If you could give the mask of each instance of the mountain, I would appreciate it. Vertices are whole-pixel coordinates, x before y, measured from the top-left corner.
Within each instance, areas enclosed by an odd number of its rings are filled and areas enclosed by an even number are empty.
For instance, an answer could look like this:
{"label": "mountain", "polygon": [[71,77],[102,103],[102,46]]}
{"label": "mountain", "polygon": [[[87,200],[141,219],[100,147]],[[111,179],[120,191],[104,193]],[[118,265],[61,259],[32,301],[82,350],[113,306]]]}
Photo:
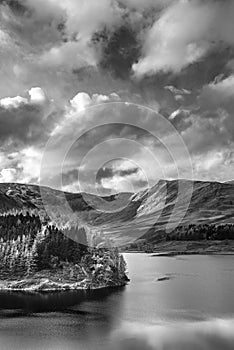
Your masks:
{"label": "mountain", "polygon": [[43,199],[49,204],[53,206],[57,206],[63,203],[64,195],[69,204],[72,209],[77,212],[90,211],[94,208],[106,204],[108,207],[108,211],[111,212],[116,209],[114,208],[117,198],[119,203],[124,202],[131,196],[131,193],[120,193],[120,194],[103,197],[87,193],[72,193],[64,192],[47,187],[40,187],[37,185],[26,184],[10,183],[0,183],[0,213],[9,210],[31,209],[44,210]]}
{"label": "mountain", "polygon": [[228,181],[224,182],[227,184],[234,184],[234,180],[230,180]]}
{"label": "mountain", "polygon": [[[205,181],[175,180],[160,180],[156,185],[149,189],[134,194],[130,193],[121,193],[117,195],[102,197],[91,194],[81,193],[64,193],[54,189],[32,185],[9,183],[0,184],[0,213],[12,210],[19,211],[25,209],[40,213],[40,215],[46,214],[41,195],[41,191],[49,204],[51,209],[62,222],[76,218],[86,224],[95,229],[99,228],[110,237],[120,244],[135,240],[141,238],[157,237],[158,232],[162,232],[168,223],[174,225],[180,217],[180,225],[197,224],[208,224],[234,223],[234,184]],[[63,206],[64,194],[69,207],[74,214],[72,219],[70,213]],[[191,204],[186,208],[187,203]],[[181,218],[181,213],[184,213]]]}

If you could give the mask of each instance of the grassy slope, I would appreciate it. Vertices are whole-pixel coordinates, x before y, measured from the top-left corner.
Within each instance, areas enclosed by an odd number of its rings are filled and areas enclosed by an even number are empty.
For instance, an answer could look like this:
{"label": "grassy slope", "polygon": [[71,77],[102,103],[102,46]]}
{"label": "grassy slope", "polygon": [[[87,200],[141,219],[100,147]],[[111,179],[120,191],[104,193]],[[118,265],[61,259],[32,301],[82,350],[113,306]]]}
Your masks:
{"label": "grassy slope", "polygon": [[182,255],[189,254],[229,254],[234,255],[234,241],[224,240],[226,241],[195,241],[191,242],[185,241],[172,241],[159,243],[154,250],[154,253],[161,256],[165,255],[166,256]]}
{"label": "grassy slope", "polygon": [[[168,181],[160,180],[156,185],[148,190],[132,195],[128,193],[103,198],[89,194],[83,196],[82,194],[65,194],[71,208],[79,219],[92,225],[102,227],[104,231],[109,234],[111,238],[116,239],[121,243],[125,243],[142,237],[152,242],[157,239],[157,231],[163,230],[169,219],[177,199],[178,185],[178,180]],[[234,183],[226,183],[193,181],[193,193],[189,208],[181,224],[200,223],[234,223]],[[0,184],[0,210],[3,212],[10,209],[19,209],[24,207],[33,208],[37,210],[43,210],[39,187],[34,185],[6,184]],[[42,188],[52,206],[61,203],[62,192],[48,188]],[[187,185],[192,183],[187,180],[182,180],[183,188],[183,195],[181,199],[179,210],[182,208],[188,197]],[[103,206],[103,202],[108,204],[109,211],[118,207],[123,207],[121,210],[112,212],[104,212],[95,210],[95,206]],[[59,215],[64,216],[62,205]],[[162,211],[161,209],[162,203],[166,203]]]}

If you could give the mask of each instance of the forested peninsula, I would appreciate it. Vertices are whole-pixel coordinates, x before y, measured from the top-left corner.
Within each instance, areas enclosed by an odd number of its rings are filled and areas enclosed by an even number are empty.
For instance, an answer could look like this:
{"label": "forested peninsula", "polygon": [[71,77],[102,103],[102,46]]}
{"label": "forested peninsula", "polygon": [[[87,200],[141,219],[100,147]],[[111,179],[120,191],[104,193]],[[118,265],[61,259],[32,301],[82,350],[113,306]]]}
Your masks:
{"label": "forested peninsula", "polygon": [[73,289],[92,289],[122,286],[126,284],[128,280],[126,273],[126,265],[122,255],[114,248],[95,247],[89,248],[85,228],[76,226],[60,229],[53,225],[41,222],[41,218],[34,214],[28,212],[24,213],[20,213],[9,213],[0,216],[0,290],[48,291],[66,290]]}

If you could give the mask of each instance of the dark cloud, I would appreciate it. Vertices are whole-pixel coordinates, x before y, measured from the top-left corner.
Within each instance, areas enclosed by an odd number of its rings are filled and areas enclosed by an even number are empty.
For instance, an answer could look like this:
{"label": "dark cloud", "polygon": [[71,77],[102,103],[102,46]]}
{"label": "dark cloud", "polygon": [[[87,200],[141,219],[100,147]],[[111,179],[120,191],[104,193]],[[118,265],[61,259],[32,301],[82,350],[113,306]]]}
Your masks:
{"label": "dark cloud", "polygon": [[104,179],[110,179],[117,175],[118,176],[123,177],[123,178],[131,175],[136,174],[140,171],[139,170],[137,167],[133,168],[125,169],[124,170],[116,168],[117,167],[102,167],[102,168],[98,170],[97,174],[96,179],[99,184],[101,184],[103,178]]}
{"label": "dark cloud", "polygon": [[[226,77],[230,74],[230,68],[226,65],[233,56],[234,58],[234,53],[231,48],[227,48],[221,45],[218,50],[209,53],[202,60],[190,65],[181,71],[180,74],[174,74],[161,72],[149,76],[143,77],[140,81],[136,81],[136,85],[140,90],[143,98],[148,101],[158,101],[161,109],[164,110],[169,110],[169,114],[174,110],[178,108],[182,105],[187,106],[194,104],[199,93],[199,90],[211,82],[221,73]],[[178,89],[185,89],[192,92],[190,95],[186,95],[183,101],[175,101],[175,94],[164,88],[167,86],[172,86]]]}
{"label": "dark cloud", "polygon": [[26,15],[24,14],[29,13],[29,10],[27,6],[26,7],[26,2],[23,0],[19,1],[15,0],[2,0],[0,3],[1,4],[7,6],[11,9],[14,14],[19,15]]}
{"label": "dark cloud", "polygon": [[115,172],[113,168],[109,167],[104,167],[100,169],[99,170],[97,174],[96,179],[99,184],[101,184],[102,179],[106,179],[111,178],[115,175]]}
{"label": "dark cloud", "polygon": [[128,176],[133,174],[137,174],[139,170],[138,168],[132,168],[125,170],[121,170],[116,173],[122,177]]}
{"label": "dark cloud", "polygon": [[42,106],[34,104],[22,104],[16,108],[12,107],[5,108],[0,106],[0,140],[3,142],[10,140],[13,142],[19,141],[26,145],[32,145],[39,144],[47,139],[57,120],[57,115],[52,111],[45,110]]}
{"label": "dark cloud", "polygon": [[133,63],[137,61],[140,55],[140,45],[139,41],[137,37],[137,33],[128,25],[124,25],[116,29],[113,33],[109,34],[104,31],[98,33],[94,35],[93,41],[96,42],[101,43],[102,47],[102,55],[100,63],[100,67],[109,71],[114,74],[115,77],[123,79],[128,79],[130,75]]}
{"label": "dark cloud", "polygon": [[[107,183],[104,188],[101,181],[106,180],[111,180],[116,177],[121,180],[135,174],[139,175],[139,179],[137,178],[131,178],[130,183],[131,181],[132,186],[137,190],[144,188],[148,186],[147,180],[142,178],[142,175],[138,167],[121,170],[121,164],[116,166],[115,162],[118,160],[115,160],[113,165],[109,166],[104,166],[99,169],[96,174],[96,182],[90,188],[90,179],[93,178],[93,174],[96,170],[79,169],[79,168],[66,171],[63,172],[62,177],[62,184],[64,189],[70,191],[74,191],[76,192],[81,190],[84,191],[93,192],[95,185],[100,195],[107,195],[112,193],[113,189],[110,184],[109,188]],[[77,181],[80,179],[80,182]],[[78,176],[81,175],[81,177]]]}
{"label": "dark cloud", "polygon": [[223,44],[220,44],[219,48],[213,51],[208,53],[203,59],[197,62],[182,70],[181,74],[172,77],[172,82],[187,89],[199,89],[206,84],[212,82],[221,72],[224,76],[228,76],[230,74],[230,70],[227,66],[227,64],[232,57],[234,57],[234,49]]}
{"label": "dark cloud", "polygon": [[[159,151],[159,142],[148,133],[129,124],[137,124],[149,130],[159,130],[159,139],[170,138],[163,127],[161,131],[156,113],[151,115],[145,110],[139,114],[138,108],[107,107],[96,113],[86,112],[83,118],[79,113],[82,108],[82,98],[77,103],[77,110],[68,102],[79,93],[86,93],[90,101],[89,106],[93,107],[98,102],[91,94],[106,95],[108,102],[114,102],[109,96],[112,92],[120,100],[148,106],[160,113],[173,124],[184,139],[192,157],[197,156],[202,164],[203,155],[208,160],[206,153],[217,150],[226,151],[233,146],[234,134],[233,118],[234,112],[233,94],[234,88],[233,70],[234,66],[233,15],[234,7],[231,1],[190,1],[186,2],[169,0],[132,0],[118,1],[106,0],[101,2],[77,0],[60,1],[48,0],[0,0],[0,17],[1,25],[0,36],[1,46],[0,99],[7,96],[21,96],[33,86],[41,86],[50,99],[54,99],[57,110],[29,101],[20,104],[16,107],[0,105],[0,140],[2,145],[0,151],[5,156],[13,150],[20,151],[30,145],[43,154],[43,145],[57,125],[61,123],[61,135],[68,139],[78,131],[90,129],[73,146],[68,156],[75,161],[69,168],[75,168],[88,152],[103,142],[118,138],[135,141],[126,151],[128,157],[136,160],[140,158],[141,154],[136,153],[136,143]],[[99,174],[100,178],[127,177],[135,174],[136,168],[122,170],[108,166],[101,169]],[[118,146],[113,142],[96,157],[105,163],[107,150],[112,155],[116,153],[125,152],[123,142],[119,141]],[[65,185],[73,183],[77,180],[76,170],[71,170],[63,176]],[[19,164],[9,157],[4,166],[17,168]],[[98,128],[91,129],[96,120],[109,124]],[[137,185],[145,186],[145,180]],[[133,175],[131,181],[137,181]],[[122,124],[127,120],[129,125]]]}

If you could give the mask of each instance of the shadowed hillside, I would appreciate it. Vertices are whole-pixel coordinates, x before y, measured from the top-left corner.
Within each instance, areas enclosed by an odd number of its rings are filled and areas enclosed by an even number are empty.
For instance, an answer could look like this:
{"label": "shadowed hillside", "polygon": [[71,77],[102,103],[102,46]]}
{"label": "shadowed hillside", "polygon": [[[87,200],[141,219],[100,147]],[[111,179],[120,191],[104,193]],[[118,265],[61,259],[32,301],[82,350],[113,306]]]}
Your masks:
{"label": "shadowed hillside", "polygon": [[[157,238],[157,234],[165,230],[166,225],[169,221],[173,224],[181,213],[190,197],[190,191],[192,185],[192,194],[190,203],[188,209],[182,218],[181,225],[198,224],[216,224],[234,223],[234,185],[230,183],[209,182],[197,181],[192,182],[188,180],[173,181],[160,180],[156,185],[149,189],[135,194],[125,193],[107,197],[100,197],[92,194],[72,193],[65,193],[65,197],[71,210],[67,213],[63,206],[63,192],[49,188],[43,187],[43,194],[58,218],[61,219],[61,225],[76,218],[87,224],[91,227],[100,228],[113,239],[117,240],[119,244],[138,239],[143,238],[152,240],[153,237]],[[0,184],[0,212],[15,211],[19,211],[25,209],[31,210],[35,213],[46,216],[41,197],[39,186],[34,185],[12,184]],[[181,185],[182,196],[178,197],[178,189]],[[73,217],[70,216],[73,211]]]}

